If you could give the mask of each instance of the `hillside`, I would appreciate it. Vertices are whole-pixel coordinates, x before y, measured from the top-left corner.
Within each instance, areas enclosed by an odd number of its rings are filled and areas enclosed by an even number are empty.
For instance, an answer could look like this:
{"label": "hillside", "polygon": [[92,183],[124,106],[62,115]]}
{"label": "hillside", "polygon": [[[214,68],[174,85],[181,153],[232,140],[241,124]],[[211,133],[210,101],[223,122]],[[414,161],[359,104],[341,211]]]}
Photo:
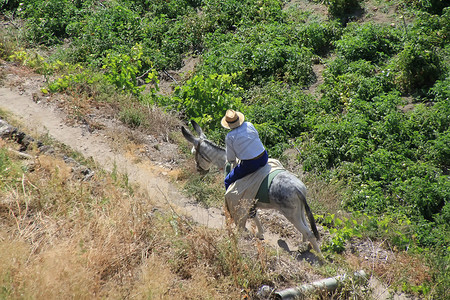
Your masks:
{"label": "hillside", "polygon": [[[35,1],[24,3],[8,2],[2,5],[0,106],[2,119],[20,129],[20,134],[2,133],[1,164],[2,188],[0,246],[4,255],[0,274],[1,296],[7,298],[128,298],[263,299],[275,296],[261,291],[277,291],[327,277],[363,270],[370,276],[366,284],[358,284],[354,278],[337,291],[309,295],[309,299],[446,299],[449,295],[449,217],[450,181],[448,176],[449,156],[449,55],[450,11],[443,0],[427,4],[417,1],[249,1],[102,1]],[[224,222],[222,173],[196,174],[190,147],[180,134],[180,127],[195,119],[215,142],[222,145],[225,132],[217,122],[229,106],[241,110],[256,125],[271,156],[279,159],[306,183],[310,203],[320,230],[325,258],[322,262],[300,242],[301,236],[276,212],[260,211],[267,232],[264,242],[240,235]],[[24,146],[24,134],[39,142]],[[13,129],[4,123],[3,130]]]}

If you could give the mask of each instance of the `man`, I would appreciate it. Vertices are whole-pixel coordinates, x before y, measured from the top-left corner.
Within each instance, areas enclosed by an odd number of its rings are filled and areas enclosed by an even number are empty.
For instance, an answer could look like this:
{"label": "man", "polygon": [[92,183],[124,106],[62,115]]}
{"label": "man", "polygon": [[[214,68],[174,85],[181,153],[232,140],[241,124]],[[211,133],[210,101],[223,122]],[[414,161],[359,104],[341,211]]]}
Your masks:
{"label": "man", "polygon": [[237,165],[225,178],[225,188],[227,189],[234,182],[266,165],[268,161],[268,154],[259,137],[259,135],[255,127],[250,122],[246,121],[244,115],[240,112],[229,109],[221,120],[221,124],[224,128],[232,130],[227,135],[225,140],[227,161],[230,163],[235,164],[237,159],[241,160]]}

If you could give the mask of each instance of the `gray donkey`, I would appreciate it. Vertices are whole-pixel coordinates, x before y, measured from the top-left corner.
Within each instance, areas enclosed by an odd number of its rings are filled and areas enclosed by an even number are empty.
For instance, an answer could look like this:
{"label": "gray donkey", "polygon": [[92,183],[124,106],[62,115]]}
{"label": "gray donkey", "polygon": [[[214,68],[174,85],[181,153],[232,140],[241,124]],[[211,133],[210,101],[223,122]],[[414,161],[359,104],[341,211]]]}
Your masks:
{"label": "gray donkey", "polygon": [[[309,241],[315,251],[319,254],[321,253],[318,243],[320,237],[316,227],[314,218],[308,205],[306,199],[306,188],[303,182],[292,173],[286,171],[280,173],[274,177],[268,192],[269,203],[256,202],[256,209],[275,209],[279,211],[302,233],[303,241]],[[215,165],[220,169],[224,169],[226,162],[226,153],[225,149],[208,140],[200,127],[195,121],[191,121],[192,124],[199,137],[196,137],[192,134],[184,127],[180,128],[185,139],[194,145],[193,150],[195,157],[197,171],[204,174],[209,171],[211,165]],[[263,228],[256,214],[254,220],[257,226],[258,230],[257,236],[262,239],[263,237]],[[236,225],[245,230],[246,217],[244,221]],[[309,223],[314,234],[309,229],[306,221],[305,212],[309,220]]]}

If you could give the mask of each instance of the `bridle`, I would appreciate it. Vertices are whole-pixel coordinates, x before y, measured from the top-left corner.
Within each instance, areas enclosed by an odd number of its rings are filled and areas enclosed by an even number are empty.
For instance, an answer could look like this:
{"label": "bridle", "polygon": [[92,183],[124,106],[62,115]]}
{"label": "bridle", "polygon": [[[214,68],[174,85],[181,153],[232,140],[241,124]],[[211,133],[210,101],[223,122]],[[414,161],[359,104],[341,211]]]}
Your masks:
{"label": "bridle", "polygon": [[212,163],[211,159],[210,159],[201,153],[200,150],[201,145],[204,141],[204,139],[200,138],[198,143],[196,147],[195,148],[195,158],[198,172],[199,171],[207,172],[209,171],[209,167],[206,169],[203,168],[200,163],[200,158],[205,162],[209,164],[209,165]]}

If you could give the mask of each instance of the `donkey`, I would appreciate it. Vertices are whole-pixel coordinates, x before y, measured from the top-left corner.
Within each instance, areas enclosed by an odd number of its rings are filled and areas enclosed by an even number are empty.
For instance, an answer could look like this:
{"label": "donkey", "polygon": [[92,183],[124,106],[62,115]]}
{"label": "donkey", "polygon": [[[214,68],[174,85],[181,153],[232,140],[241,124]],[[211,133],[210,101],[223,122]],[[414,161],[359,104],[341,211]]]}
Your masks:
{"label": "donkey", "polygon": [[[302,233],[303,241],[309,241],[316,253],[321,254],[318,242],[320,238],[318,233],[313,215],[306,201],[306,188],[303,182],[291,172],[286,171],[278,174],[274,177],[268,192],[269,203],[256,202],[256,209],[275,209],[279,211],[294,225],[296,229]],[[192,120],[191,122],[198,136],[197,138],[192,134],[182,125],[182,133],[186,140],[193,144],[193,152],[195,156],[197,171],[203,174],[207,173],[212,165],[216,166],[220,169],[224,169],[226,162],[226,150],[210,141],[196,122]],[[256,213],[254,219],[258,229],[257,236],[262,239],[264,231]],[[306,221],[305,212],[309,220],[309,223],[314,234],[309,229]],[[244,223],[235,224],[245,230],[246,217]]]}

